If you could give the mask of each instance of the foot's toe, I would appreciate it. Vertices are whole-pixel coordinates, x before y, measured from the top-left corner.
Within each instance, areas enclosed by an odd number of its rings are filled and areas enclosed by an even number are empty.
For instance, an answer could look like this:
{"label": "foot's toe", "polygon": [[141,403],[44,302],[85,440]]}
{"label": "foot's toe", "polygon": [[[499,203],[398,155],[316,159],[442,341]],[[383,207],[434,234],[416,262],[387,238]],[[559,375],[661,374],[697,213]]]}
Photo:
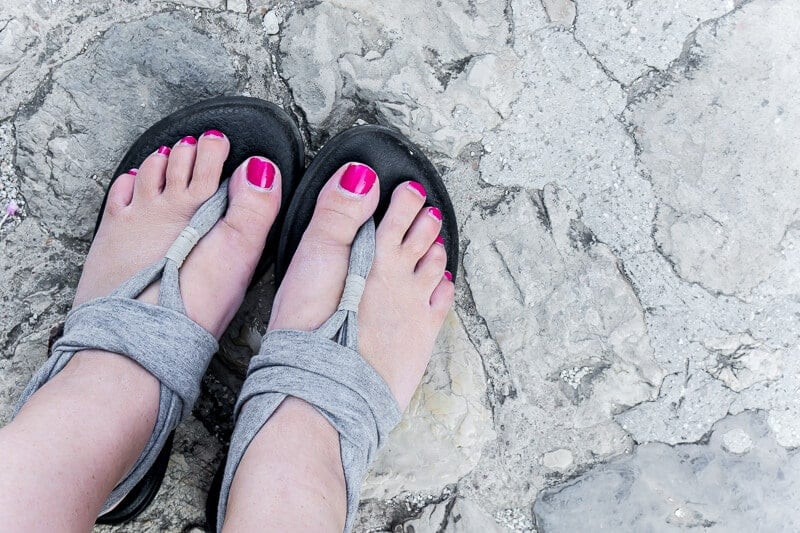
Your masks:
{"label": "foot's toe", "polygon": [[426,207],[419,211],[404,239],[402,245],[404,252],[412,258],[415,264],[428,250],[435,241],[441,229],[442,223],[442,215],[440,210],[435,207]]}
{"label": "foot's toe", "polygon": [[113,213],[117,210],[128,206],[131,202],[133,198],[137,169],[131,169],[126,173],[119,176],[114,182],[109,190],[106,208],[106,213]]}
{"label": "foot's toe", "polygon": [[250,246],[258,246],[260,254],[271,226],[280,208],[281,196],[281,178],[279,168],[267,158],[251,157],[240,165],[234,172],[229,183],[229,205],[223,220],[226,226],[241,237]]}
{"label": "foot's toe", "polygon": [[431,294],[430,301],[431,308],[441,322],[451,307],[455,297],[455,286],[452,280],[452,277],[449,272],[445,271],[445,275],[441,278],[439,283]]}
{"label": "foot's toe", "polygon": [[140,166],[136,179],[134,189],[134,198],[146,200],[152,198],[161,193],[165,184],[165,175],[169,157],[171,152],[170,148],[166,146],[162,146],[148,156]]}
{"label": "foot's toe", "polygon": [[430,294],[440,282],[444,275],[447,258],[445,250],[443,245],[435,242],[418,262],[415,271],[415,276],[426,289],[427,293]]}
{"label": "foot's toe", "polygon": [[204,199],[209,197],[218,189],[223,166],[229,152],[230,147],[228,139],[223,133],[216,130],[209,130],[202,134],[197,144],[197,150],[191,179],[189,185],[189,190],[197,196]]}
{"label": "foot's toe", "polygon": [[377,231],[378,242],[388,246],[400,246],[408,230],[425,202],[426,194],[425,188],[420,183],[409,181],[395,188],[393,192],[391,202]]}
{"label": "foot's toe", "polygon": [[179,140],[172,149],[167,166],[165,190],[180,192],[184,191],[190,181],[195,160],[197,140],[191,136],[186,136]]}
{"label": "foot's toe", "polygon": [[[357,163],[349,163],[338,170],[321,190],[312,219],[303,237],[303,241],[309,240],[319,245],[332,244],[350,247],[357,231],[369,218],[377,206],[380,188],[376,186],[378,176],[369,166]],[[302,240],[300,246],[304,246]]]}
{"label": "foot's toe", "polygon": [[335,310],[341,297],[349,262],[350,249],[357,230],[370,218],[377,206],[379,195],[376,173],[368,166],[351,162],[339,169],[329,180],[319,194],[314,213],[288,268],[274,301],[268,329],[296,329],[308,331],[319,327]]}

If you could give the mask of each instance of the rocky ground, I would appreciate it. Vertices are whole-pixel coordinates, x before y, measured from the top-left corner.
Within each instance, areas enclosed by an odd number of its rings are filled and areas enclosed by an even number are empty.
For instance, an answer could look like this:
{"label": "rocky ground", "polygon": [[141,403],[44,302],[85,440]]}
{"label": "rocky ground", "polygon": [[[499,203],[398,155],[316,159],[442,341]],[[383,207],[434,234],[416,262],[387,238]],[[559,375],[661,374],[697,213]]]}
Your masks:
{"label": "rocky ground", "polygon": [[[47,342],[67,312],[109,173],[129,144],[150,124],[177,108],[209,96],[242,93],[278,102],[297,119],[312,154],[333,134],[357,122],[377,122],[398,128],[423,147],[444,175],[458,213],[462,252],[457,305],[410,411],[376,462],[367,481],[357,531],[429,532],[561,531],[800,531],[800,328],[800,112],[800,4],[792,0],[446,0],[366,1],[183,0],[179,1],[6,0],[0,10],[0,205],[14,200],[22,209],[0,228],[0,422],[8,419],[12,404],[47,352]],[[194,416],[182,426],[165,484],[154,506],[123,531],[201,531],[204,523],[204,495],[230,429],[229,411],[250,346],[259,339],[273,286],[265,279],[227,334]]]}

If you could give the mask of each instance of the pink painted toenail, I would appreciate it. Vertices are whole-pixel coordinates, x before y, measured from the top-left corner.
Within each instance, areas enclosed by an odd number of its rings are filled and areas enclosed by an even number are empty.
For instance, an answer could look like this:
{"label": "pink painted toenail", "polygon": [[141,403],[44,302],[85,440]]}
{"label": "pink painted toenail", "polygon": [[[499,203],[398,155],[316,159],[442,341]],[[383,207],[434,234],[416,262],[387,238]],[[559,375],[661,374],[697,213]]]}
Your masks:
{"label": "pink painted toenail", "polygon": [[429,207],[428,210],[428,214],[430,215],[439,221],[443,220],[442,219],[442,214],[440,210],[438,208],[434,207]]}
{"label": "pink painted toenail", "polygon": [[217,130],[209,130],[203,133],[204,138],[205,137],[224,138],[225,138],[225,135],[221,132]]}
{"label": "pink painted toenail", "polygon": [[444,277],[449,281],[452,281],[453,279],[452,273],[446,270],[444,273]]}
{"label": "pink painted toenail", "polygon": [[157,151],[158,154],[166,156],[169,156],[171,150],[169,147],[165,146],[161,146]]}
{"label": "pink painted toenail", "polygon": [[193,136],[185,136],[179,140],[179,144],[195,145],[197,141],[196,140]]}
{"label": "pink painted toenail", "polygon": [[427,196],[426,190],[423,185],[417,182],[413,181],[406,182],[408,187],[416,192],[421,196],[424,198]]}
{"label": "pink painted toenail", "polygon": [[270,161],[256,157],[252,157],[248,162],[246,172],[248,181],[255,186],[262,189],[268,189],[272,188],[276,174],[276,167]]}
{"label": "pink painted toenail", "polygon": [[434,243],[444,246],[445,242],[442,236],[437,236]]}
{"label": "pink painted toenail", "polygon": [[127,173],[133,176],[136,176],[138,173],[138,169],[130,169]]}
{"label": "pink painted toenail", "polygon": [[377,178],[375,171],[368,166],[358,163],[350,163],[347,167],[341,177],[339,183],[341,188],[351,193],[359,195],[366,195],[371,189]]}

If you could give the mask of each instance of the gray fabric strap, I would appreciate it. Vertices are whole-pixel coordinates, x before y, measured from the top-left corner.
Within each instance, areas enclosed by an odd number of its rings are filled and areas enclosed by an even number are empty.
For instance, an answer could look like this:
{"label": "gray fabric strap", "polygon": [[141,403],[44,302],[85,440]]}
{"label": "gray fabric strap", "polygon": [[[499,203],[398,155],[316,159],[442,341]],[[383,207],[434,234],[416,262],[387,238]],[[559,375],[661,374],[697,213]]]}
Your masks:
{"label": "gray fabric strap", "polygon": [[[33,377],[24,391],[14,411],[14,416],[35,392],[65,367],[78,351],[94,349],[124,355],[136,361],[160,381],[159,411],[151,438],[133,468],[113,491],[104,505],[101,514],[106,512],[130,492],[152,466],[171,432],[183,418],[189,415],[199,393],[201,380],[211,358],[218,348],[217,340],[212,335],[186,316],[179,285],[179,268],[199,239],[211,229],[227,208],[227,180],[212,197],[200,207],[165,257],[141,271],[122,284],[107,297],[94,299],[71,310],[66,318],[63,336],[54,344],[51,356]],[[160,279],[159,305],[146,304],[135,300],[148,286]]]}
{"label": "gray fabric strap", "polygon": [[341,453],[347,493],[347,515],[345,532],[352,528],[358,506],[361,483],[374,454],[400,419],[401,412],[386,382],[358,352],[357,319],[358,303],[373,260],[375,237],[374,223],[370,220],[358,231],[352,248],[347,282],[339,308],[320,328],[313,332],[277,330],[268,333],[264,338],[259,353],[251,359],[247,376],[235,408],[236,424],[232,437],[220,493],[217,527],[220,531],[224,522],[229,493],[234,475],[250,442],[287,396],[299,397],[316,408],[339,433]]}

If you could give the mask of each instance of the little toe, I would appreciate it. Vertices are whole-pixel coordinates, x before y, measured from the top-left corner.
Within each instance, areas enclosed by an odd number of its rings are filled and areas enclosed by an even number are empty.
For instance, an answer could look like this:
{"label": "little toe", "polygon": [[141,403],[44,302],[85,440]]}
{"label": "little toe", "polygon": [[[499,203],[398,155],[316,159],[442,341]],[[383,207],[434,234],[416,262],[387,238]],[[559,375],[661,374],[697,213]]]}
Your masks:
{"label": "little toe", "polygon": [[433,243],[417,264],[415,271],[415,276],[426,288],[427,293],[430,294],[440,282],[444,275],[447,261],[447,255],[443,245],[437,242]]}
{"label": "little toe", "polygon": [[455,286],[452,280],[452,276],[449,272],[445,271],[445,275],[440,280],[438,284],[431,294],[430,301],[431,308],[439,321],[443,321],[447,313],[453,304],[455,296]]}
{"label": "little toe", "polygon": [[229,152],[230,146],[228,139],[222,132],[215,130],[209,130],[202,134],[197,143],[196,153],[192,175],[189,185],[189,190],[199,197],[204,199],[209,197],[218,189],[223,166]]}
{"label": "little toe", "polygon": [[186,136],[179,140],[172,149],[167,165],[165,191],[184,191],[190,181],[195,160],[197,140],[191,136]]}
{"label": "little toe", "polygon": [[160,194],[164,187],[165,183],[165,175],[171,150],[168,146],[162,146],[148,156],[140,166],[136,177],[134,189],[134,200],[139,199],[150,199]]}
{"label": "little toe", "polygon": [[435,241],[441,229],[442,223],[442,215],[440,210],[435,207],[427,207],[420,210],[417,214],[403,241],[402,246],[406,253],[409,254],[415,263],[424,255]]}
{"label": "little toe", "polygon": [[396,187],[392,194],[391,202],[377,230],[377,238],[378,242],[393,246],[400,246],[405,236],[425,202],[427,195],[424,186],[414,181],[409,181]]}
{"label": "little toe", "polygon": [[106,205],[106,211],[111,214],[120,209],[129,206],[133,198],[137,169],[131,169],[126,173],[121,175],[114,181],[109,190]]}

